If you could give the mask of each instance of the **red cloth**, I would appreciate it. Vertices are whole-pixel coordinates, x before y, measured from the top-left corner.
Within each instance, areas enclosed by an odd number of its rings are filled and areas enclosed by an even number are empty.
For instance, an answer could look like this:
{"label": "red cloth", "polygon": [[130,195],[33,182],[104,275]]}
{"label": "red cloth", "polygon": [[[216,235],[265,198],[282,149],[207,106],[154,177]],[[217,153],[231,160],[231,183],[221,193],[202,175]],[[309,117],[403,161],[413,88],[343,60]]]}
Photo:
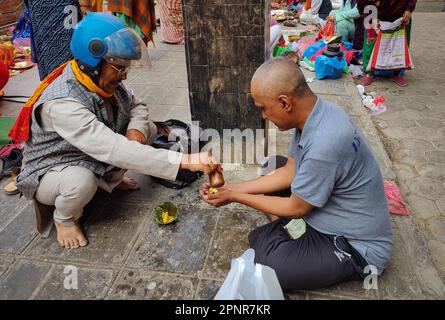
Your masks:
{"label": "red cloth", "polygon": [[319,33],[317,40],[333,37],[335,34],[335,25],[333,21],[332,20],[328,20],[323,28]]}
{"label": "red cloth", "polygon": [[15,122],[8,135],[13,141],[18,142],[25,142],[29,140],[33,107],[40,97],[46,88],[58,77],[62,74],[68,62],[63,64],[56,69],[45,78],[40,84],[36,90],[33,94],[28,100],[20,112]]}
{"label": "red cloth", "polygon": [[402,194],[400,190],[397,185],[393,182],[389,181],[384,181],[384,188],[387,201],[388,205],[389,212],[394,215],[403,216],[407,216],[409,215],[408,210],[402,199]]}
{"label": "red cloth", "polygon": [[[9,78],[9,70],[5,63],[4,64],[1,60],[0,63],[0,91],[5,87],[8,82]],[[0,95],[1,97],[1,93]]]}

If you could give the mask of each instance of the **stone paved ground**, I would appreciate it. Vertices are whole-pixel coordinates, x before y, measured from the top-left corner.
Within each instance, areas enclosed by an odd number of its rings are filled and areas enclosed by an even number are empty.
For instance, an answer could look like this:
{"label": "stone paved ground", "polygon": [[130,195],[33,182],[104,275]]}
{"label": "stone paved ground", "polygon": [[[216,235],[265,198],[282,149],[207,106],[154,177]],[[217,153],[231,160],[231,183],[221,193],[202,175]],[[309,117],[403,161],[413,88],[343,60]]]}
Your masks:
{"label": "stone paved ground", "polygon": [[417,3],[416,10],[414,10],[418,13],[419,12],[440,12],[443,10],[444,6],[444,1],[442,0],[432,0],[434,1],[426,0],[418,0]]}
{"label": "stone paved ground", "polygon": [[[229,271],[231,259],[239,256],[248,246],[247,233],[268,221],[263,215],[239,205],[232,205],[219,209],[211,208],[200,200],[197,191],[205,178],[183,191],[174,191],[154,184],[149,177],[131,173],[140,182],[142,190],[131,193],[98,194],[87,208],[83,224],[90,243],[85,249],[65,251],[57,245],[54,232],[48,240],[39,238],[34,230],[33,212],[28,201],[0,193],[0,299],[212,299]],[[425,64],[423,74],[419,55],[423,52],[430,55],[430,51],[414,43],[413,50],[418,69],[409,75],[412,81],[411,90],[400,90],[391,83],[380,84],[374,89],[387,95],[390,112],[375,120],[380,133],[376,129],[371,119],[362,107],[354,85],[348,76],[336,81],[316,81],[310,85],[315,92],[342,105],[365,132],[378,158],[385,178],[398,181],[402,184],[412,176],[415,182],[405,183],[414,194],[407,194],[412,211],[410,218],[392,217],[394,229],[395,246],[390,266],[380,279],[378,290],[363,290],[361,282],[352,282],[321,290],[304,292],[291,292],[286,295],[290,299],[429,299],[445,298],[443,270],[443,225],[436,224],[434,219],[442,219],[437,211],[443,207],[443,179],[440,175],[440,168],[416,172],[420,177],[414,178],[415,169],[402,167],[398,161],[391,161],[380,139],[382,130],[400,127],[398,139],[403,141],[404,125],[409,124],[418,139],[432,140],[430,148],[427,143],[416,145],[418,152],[411,152],[413,143],[409,140],[399,145],[408,152],[403,158],[415,167],[418,158],[429,160],[431,166],[439,166],[441,141],[435,138],[443,127],[443,116],[437,95],[444,92],[434,74],[439,74],[435,67]],[[190,121],[184,52],[182,46],[170,46],[157,42],[157,48],[150,51],[154,64],[149,74],[135,72],[127,84],[151,106],[151,116],[155,120],[174,118]],[[158,227],[151,216],[155,203],[172,199],[181,209],[179,223],[165,227]],[[226,180],[235,182],[254,177],[258,174],[255,166],[226,166]],[[24,93],[31,91],[35,83],[35,70],[12,79],[7,95],[14,90]],[[65,267],[69,265],[78,267],[79,290],[64,290]],[[439,16],[422,16],[418,14],[418,30],[429,30]],[[279,134],[276,147],[278,153],[285,153],[290,134]],[[1,103],[0,111],[7,115],[14,115],[18,112],[17,105]],[[382,135],[390,157],[398,144]],[[421,103],[430,113],[431,122],[419,117],[424,110],[419,110]],[[414,127],[436,125],[429,135]],[[429,45],[433,45],[430,39],[435,32],[426,32]],[[425,228],[416,225],[425,216]],[[399,93],[408,92],[409,98]],[[438,236],[431,239],[430,233]]]}
{"label": "stone paved ground", "polygon": [[442,76],[445,69],[445,58],[441,53],[444,49],[445,34],[438,30],[444,30],[445,24],[445,14],[421,13],[416,13],[414,17],[412,47],[412,52],[415,70],[407,72],[406,79],[410,81],[409,87],[401,88],[396,86],[388,80],[379,81],[372,85],[368,91],[374,91],[385,96],[388,102],[389,111],[380,116],[373,118],[391,159],[400,185],[410,206],[412,216],[425,237],[434,262],[442,279],[445,279],[445,142],[445,110],[444,106],[445,92],[445,84]]}

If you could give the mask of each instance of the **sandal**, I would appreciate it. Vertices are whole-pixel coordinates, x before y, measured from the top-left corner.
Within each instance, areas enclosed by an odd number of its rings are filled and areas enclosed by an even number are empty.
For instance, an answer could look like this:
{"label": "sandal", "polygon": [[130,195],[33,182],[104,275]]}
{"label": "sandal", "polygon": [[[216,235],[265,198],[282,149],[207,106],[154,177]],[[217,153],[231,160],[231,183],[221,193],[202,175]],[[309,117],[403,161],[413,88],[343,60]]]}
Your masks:
{"label": "sandal", "polygon": [[16,185],[15,180],[14,178],[13,180],[6,184],[3,188],[6,194],[11,195],[15,195],[20,193],[20,192]]}
{"label": "sandal", "polygon": [[392,81],[398,85],[402,87],[404,87],[408,86],[408,81],[403,78],[404,77],[399,76],[395,76],[391,78]]}
{"label": "sandal", "polygon": [[361,83],[364,86],[366,86],[370,85],[374,82],[375,78],[371,75],[366,75],[362,78]]}
{"label": "sandal", "polygon": [[3,162],[1,175],[6,176],[11,176],[11,174],[15,168],[20,167],[21,167],[22,163],[23,156],[22,151],[21,149],[12,149],[7,156],[0,155],[0,161],[2,161]]}
{"label": "sandal", "polygon": [[6,184],[3,188],[6,194],[11,195],[15,195],[20,193],[20,190],[17,188],[16,183],[16,178],[19,172],[20,172],[20,168],[14,168],[11,173],[11,176],[12,180]]}

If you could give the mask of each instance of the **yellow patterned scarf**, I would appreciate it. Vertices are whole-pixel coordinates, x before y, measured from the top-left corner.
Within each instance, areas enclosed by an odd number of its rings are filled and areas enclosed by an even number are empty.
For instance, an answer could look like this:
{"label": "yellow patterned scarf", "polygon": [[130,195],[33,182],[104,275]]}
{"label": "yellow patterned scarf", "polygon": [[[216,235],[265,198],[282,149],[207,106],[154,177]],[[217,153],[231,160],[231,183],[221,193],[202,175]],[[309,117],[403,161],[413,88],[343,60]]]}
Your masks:
{"label": "yellow patterned scarf", "polygon": [[113,94],[110,94],[106,92],[94,83],[90,77],[81,71],[76,61],[72,59],[71,64],[71,66],[74,74],[77,80],[85,87],[90,91],[97,94],[103,98],[109,98],[113,96]]}

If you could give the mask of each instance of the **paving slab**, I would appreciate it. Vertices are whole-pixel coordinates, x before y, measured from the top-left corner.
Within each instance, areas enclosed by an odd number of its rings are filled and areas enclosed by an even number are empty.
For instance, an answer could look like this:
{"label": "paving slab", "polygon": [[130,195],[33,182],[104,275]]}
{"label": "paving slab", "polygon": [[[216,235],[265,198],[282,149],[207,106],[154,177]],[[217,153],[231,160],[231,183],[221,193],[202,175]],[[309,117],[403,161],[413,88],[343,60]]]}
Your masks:
{"label": "paving slab", "polygon": [[36,226],[34,209],[30,204],[6,226],[0,232],[0,251],[8,252],[12,253],[19,254],[27,247],[34,237],[36,237],[38,233],[36,231],[35,226]]}
{"label": "paving slab", "polygon": [[74,265],[68,265],[64,266],[56,266],[52,269],[45,282],[42,283],[38,291],[33,297],[33,299],[40,300],[100,300],[105,298],[112,284],[118,273],[118,271],[113,271],[101,270],[78,267]]}
{"label": "paving slab", "polygon": [[131,300],[191,300],[198,285],[198,279],[195,277],[183,277],[172,274],[165,274],[146,271],[141,272],[135,271],[122,271],[110,292],[107,299],[114,300],[120,299]]}
{"label": "paving slab", "polygon": [[127,267],[142,268],[159,271],[175,273],[194,274],[203,268],[208,246],[210,245],[219,210],[215,209],[200,209],[192,206],[178,205],[179,211],[179,218],[174,224],[159,226],[151,213],[146,227],[142,232],[142,236],[139,240],[134,251],[126,264]]}
{"label": "paving slab", "polygon": [[132,203],[149,202],[156,202],[159,198],[163,190],[163,188],[158,184],[149,176],[133,172],[126,173],[126,177],[133,178],[139,184],[140,188],[139,190],[124,191],[118,190],[114,190],[109,199],[118,202],[128,202]]}
{"label": "paving slab", "polygon": [[49,273],[52,266],[46,263],[40,263],[28,261],[19,261],[15,267],[15,268],[1,278],[0,279],[0,300],[22,300],[31,299],[35,291],[37,291],[41,284],[45,282],[46,277]]}
{"label": "paving slab", "polygon": [[243,211],[237,210],[221,209],[221,212],[213,241],[211,246],[203,275],[210,278],[217,279],[225,279],[230,269],[232,259],[240,257],[249,247],[247,236],[252,230],[269,222],[265,215],[252,209],[246,209]]}
{"label": "paving slab", "polygon": [[214,280],[202,279],[200,282],[194,297],[194,299],[201,300],[210,300],[214,299],[216,295],[224,282],[221,280]]}
{"label": "paving slab", "polygon": [[92,265],[104,265],[108,266],[121,267],[124,263],[137,238],[150,214],[153,208],[153,204],[126,204],[111,202],[104,207],[101,213],[88,220],[84,225],[84,231],[90,243],[84,248],[67,250],[63,248],[58,244],[54,230],[48,239],[37,237],[24,254],[30,257],[36,257],[66,261],[85,263]]}
{"label": "paving slab", "polygon": [[0,278],[14,262],[15,260],[13,256],[11,255],[7,255],[1,254],[0,257]]}
{"label": "paving slab", "polygon": [[24,209],[28,206],[30,202],[23,198],[21,198],[17,195],[12,196],[5,193],[3,189],[0,192],[0,203],[2,204],[0,207],[0,231],[7,227]]}

